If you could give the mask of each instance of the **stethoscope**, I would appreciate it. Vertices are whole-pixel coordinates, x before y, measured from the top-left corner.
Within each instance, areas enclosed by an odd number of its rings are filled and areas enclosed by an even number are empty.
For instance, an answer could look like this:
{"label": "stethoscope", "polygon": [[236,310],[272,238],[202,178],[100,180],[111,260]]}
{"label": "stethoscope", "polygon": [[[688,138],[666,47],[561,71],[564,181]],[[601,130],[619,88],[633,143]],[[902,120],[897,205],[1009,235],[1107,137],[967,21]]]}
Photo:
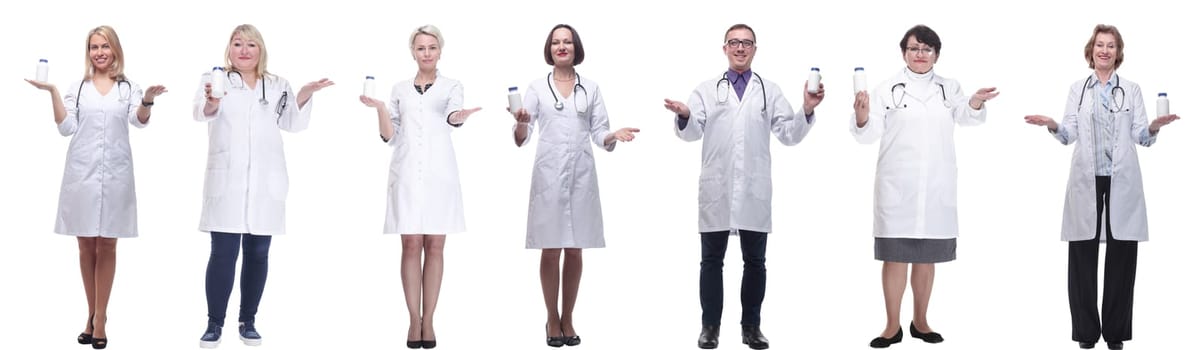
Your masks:
{"label": "stethoscope", "polygon": [[[1113,110],[1112,106],[1107,106],[1109,112],[1114,113],[1118,113],[1123,110],[1124,100],[1126,97],[1126,91],[1118,84],[1111,89],[1112,104],[1116,106],[1115,110]],[[1089,77],[1085,82],[1081,90],[1078,104],[1078,108],[1081,108],[1085,93],[1092,79]],[[1116,97],[1118,90],[1121,97],[1119,101]],[[1117,75],[1117,80],[1119,83],[1119,78]]]}
{"label": "stethoscope", "polygon": [[[732,87],[732,82],[727,77],[726,71],[717,82],[716,85],[716,91],[719,104],[726,104],[729,98],[729,91]],[[753,74],[758,83],[762,85],[762,91],[763,101],[762,112],[766,112],[767,102],[767,92],[766,92],[760,76],[755,72]],[[726,85],[727,88],[721,91],[719,87]]]}
{"label": "stethoscope", "polygon": [[[126,79],[121,79],[116,82],[119,96],[122,96],[121,91],[121,84],[125,83],[126,87],[126,92],[123,97],[118,100],[122,103],[126,103],[129,101],[132,94],[132,86]],[[77,91],[75,102],[75,109],[77,116],[79,113],[79,103],[83,85],[88,81],[85,78],[81,83]]]}
{"label": "stethoscope", "polygon": [[[573,88],[573,101],[577,112],[579,116],[583,116],[586,112],[583,108],[584,104],[578,103],[577,99],[579,95],[577,93],[578,87],[585,96],[585,97],[588,102],[588,96],[587,91],[584,86],[580,82],[580,78],[579,73],[575,73],[576,78]],[[563,101],[559,100],[559,93],[552,86],[552,73],[549,73],[547,77],[547,85],[555,100],[553,107],[558,111],[562,111],[564,109],[564,105]]]}
{"label": "stethoscope", "polygon": [[[245,88],[246,84],[242,77],[241,73],[237,71],[232,70],[226,73],[229,81],[238,83],[236,87],[239,88]],[[279,118],[282,114],[287,104],[287,99],[288,91],[283,91],[277,107],[276,112]],[[260,79],[261,91],[261,98],[259,99],[259,103],[264,106],[268,105],[268,101],[266,98],[266,85],[267,83],[262,76]],[[236,74],[240,77],[236,80],[230,75]]]}
{"label": "stethoscope", "polygon": [[[902,82],[894,84],[891,88],[892,101],[896,110],[904,108],[908,108],[906,104],[902,103],[905,95],[906,95],[906,83]],[[947,98],[945,89],[943,83],[935,83],[940,87],[943,103],[946,108],[951,107],[951,104]],[[896,94],[898,87],[903,89],[902,93]],[[889,105],[885,108],[888,110],[892,109]]]}

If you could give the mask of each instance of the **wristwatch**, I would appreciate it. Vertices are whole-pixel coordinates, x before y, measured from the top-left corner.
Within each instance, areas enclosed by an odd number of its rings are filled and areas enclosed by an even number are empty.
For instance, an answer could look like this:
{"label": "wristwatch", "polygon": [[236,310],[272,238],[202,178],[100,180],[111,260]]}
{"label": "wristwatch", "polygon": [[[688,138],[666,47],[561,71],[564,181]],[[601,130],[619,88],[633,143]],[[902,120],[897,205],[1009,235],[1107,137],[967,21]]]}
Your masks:
{"label": "wristwatch", "polygon": [[149,102],[143,101],[142,100],[141,105],[145,107],[149,107],[153,106],[154,103],[153,102]]}

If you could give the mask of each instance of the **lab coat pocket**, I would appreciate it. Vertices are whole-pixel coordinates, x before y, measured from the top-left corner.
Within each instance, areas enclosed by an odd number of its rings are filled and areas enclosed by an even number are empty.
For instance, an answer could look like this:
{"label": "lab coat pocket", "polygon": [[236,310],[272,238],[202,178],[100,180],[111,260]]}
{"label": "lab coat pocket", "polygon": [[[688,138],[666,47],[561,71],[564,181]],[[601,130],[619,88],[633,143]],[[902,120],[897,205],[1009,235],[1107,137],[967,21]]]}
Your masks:
{"label": "lab coat pocket", "polygon": [[699,195],[698,199],[700,208],[706,209],[718,204],[723,199],[727,189],[725,188],[724,183],[721,177],[716,176],[714,177],[704,177],[700,179],[699,190]]}
{"label": "lab coat pocket", "polygon": [[901,192],[902,179],[887,177],[883,177],[877,182],[875,192],[875,198],[876,206],[880,208],[892,208],[901,205],[903,195]]}
{"label": "lab coat pocket", "polygon": [[272,199],[284,201],[287,195],[289,185],[289,181],[287,173],[280,171],[270,172],[267,185],[268,193]]}
{"label": "lab coat pocket", "polygon": [[211,169],[206,170],[204,185],[204,195],[207,197],[221,197],[225,195],[227,184],[227,178],[228,173],[227,169]]}

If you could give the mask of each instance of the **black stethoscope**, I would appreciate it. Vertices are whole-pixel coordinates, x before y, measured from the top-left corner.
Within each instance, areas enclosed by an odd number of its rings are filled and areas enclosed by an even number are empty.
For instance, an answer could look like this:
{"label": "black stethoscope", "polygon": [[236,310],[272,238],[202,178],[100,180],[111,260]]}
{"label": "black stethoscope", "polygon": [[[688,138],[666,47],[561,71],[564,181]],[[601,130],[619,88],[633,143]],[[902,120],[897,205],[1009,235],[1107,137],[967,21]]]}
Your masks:
{"label": "black stethoscope", "polygon": [[[719,104],[726,104],[729,98],[729,91],[732,87],[732,82],[727,77],[726,71],[722,76],[721,79],[716,82],[716,91]],[[755,72],[752,73],[758,83],[762,85],[762,91],[763,101],[762,112],[765,113],[767,106],[767,93],[765,90],[763,82],[760,76]],[[721,92],[720,87],[724,85],[728,87]]]}
{"label": "black stethoscope", "polygon": [[[121,96],[121,84],[125,83],[126,87],[126,92],[123,98],[118,100],[123,103],[127,103],[130,99],[132,92],[132,86],[126,79],[121,79],[116,82],[118,90],[118,95]],[[84,84],[88,81],[85,78],[81,83],[77,91],[75,102],[75,109],[77,116],[79,113],[79,106],[80,96],[82,93],[82,88]]]}
{"label": "black stethoscope", "polygon": [[[245,82],[242,77],[241,73],[237,71],[232,70],[227,73],[227,79],[232,82],[237,81],[238,83],[238,88],[245,88],[246,86]],[[276,114],[278,114],[278,118],[282,115],[284,110],[287,105],[287,99],[288,91],[283,91],[276,110]],[[265,106],[269,103],[266,99],[266,83],[265,77],[260,77],[261,93],[261,98],[259,99],[259,103]],[[236,80],[232,78],[231,74],[236,74],[240,77]]]}
{"label": "black stethoscope", "polygon": [[[1119,85],[1119,76],[1117,76],[1118,84],[1111,89],[1112,104],[1116,106],[1115,110],[1113,110],[1112,106],[1107,106],[1109,112],[1114,113],[1118,113],[1123,110],[1124,102],[1126,95],[1125,90]],[[1085,93],[1091,81],[1091,76],[1085,82],[1081,90],[1078,104],[1078,108],[1081,108]],[[1116,96],[1119,90],[1121,98],[1118,103]]]}
{"label": "black stethoscope", "polygon": [[[576,78],[573,88],[573,101],[576,109],[579,116],[583,116],[586,111],[582,108],[583,104],[577,103],[577,97],[579,96],[577,93],[578,87],[585,96],[585,97],[588,102],[588,96],[587,91],[584,86],[580,82],[580,78],[579,73],[575,73]],[[559,93],[552,86],[552,73],[550,72],[547,77],[548,88],[555,100],[553,107],[558,111],[564,110],[564,103],[559,98]]]}
{"label": "black stethoscope", "polygon": [[[902,82],[894,84],[891,88],[892,101],[896,110],[908,107],[904,102],[903,104],[903,99],[906,94],[906,83]],[[935,83],[940,87],[943,103],[947,108],[951,107],[951,103],[948,101],[943,83]],[[903,88],[902,93],[896,95],[896,89]],[[888,110],[892,109],[889,105],[885,108]]]}

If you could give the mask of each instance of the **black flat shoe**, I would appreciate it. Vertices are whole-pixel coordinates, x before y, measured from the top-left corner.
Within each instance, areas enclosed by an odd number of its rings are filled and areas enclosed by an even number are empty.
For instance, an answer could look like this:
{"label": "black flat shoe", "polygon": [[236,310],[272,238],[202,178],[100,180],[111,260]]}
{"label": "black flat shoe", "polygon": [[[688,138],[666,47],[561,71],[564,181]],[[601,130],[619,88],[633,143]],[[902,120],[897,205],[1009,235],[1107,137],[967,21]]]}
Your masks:
{"label": "black flat shoe", "polygon": [[1079,345],[1080,349],[1092,349],[1094,348],[1096,343],[1092,342],[1079,342]]}
{"label": "black flat shoe", "polygon": [[[565,345],[564,337],[560,336],[547,336],[546,342],[547,346],[552,347],[561,347]],[[545,333],[548,333],[550,329],[546,323],[545,326]]]}
{"label": "black flat shoe", "polygon": [[769,343],[766,337],[762,333],[759,326],[742,326],[742,343],[747,345],[752,349],[760,350],[769,348]]}
{"label": "black flat shoe", "polygon": [[[82,345],[87,345],[92,343],[93,338],[92,334],[81,332],[77,337],[77,342]],[[90,314],[89,321],[89,328],[94,328],[93,324],[93,320],[94,314]]]}
{"label": "black flat shoe", "polygon": [[407,340],[406,343],[406,347],[410,349],[418,349],[422,348],[422,346],[423,342],[419,340]]}
{"label": "black flat shoe", "polygon": [[939,343],[944,341],[943,337],[939,333],[935,332],[926,333],[920,332],[914,325],[913,321],[910,326],[910,334],[912,337],[921,339],[927,343]]}
{"label": "black flat shoe", "polygon": [[717,326],[703,325],[700,335],[697,342],[698,347],[702,349],[714,349],[718,347],[719,327]]}
{"label": "black flat shoe", "polygon": [[877,337],[872,340],[869,346],[873,348],[886,348],[896,343],[901,343],[903,336],[901,326],[893,337],[887,338]]}
{"label": "black flat shoe", "polygon": [[1108,342],[1107,345],[1109,350],[1123,350],[1123,342]]}
{"label": "black flat shoe", "polygon": [[421,348],[426,349],[431,349],[436,348],[437,344],[436,340],[432,339],[433,340],[424,340],[420,341]]}

